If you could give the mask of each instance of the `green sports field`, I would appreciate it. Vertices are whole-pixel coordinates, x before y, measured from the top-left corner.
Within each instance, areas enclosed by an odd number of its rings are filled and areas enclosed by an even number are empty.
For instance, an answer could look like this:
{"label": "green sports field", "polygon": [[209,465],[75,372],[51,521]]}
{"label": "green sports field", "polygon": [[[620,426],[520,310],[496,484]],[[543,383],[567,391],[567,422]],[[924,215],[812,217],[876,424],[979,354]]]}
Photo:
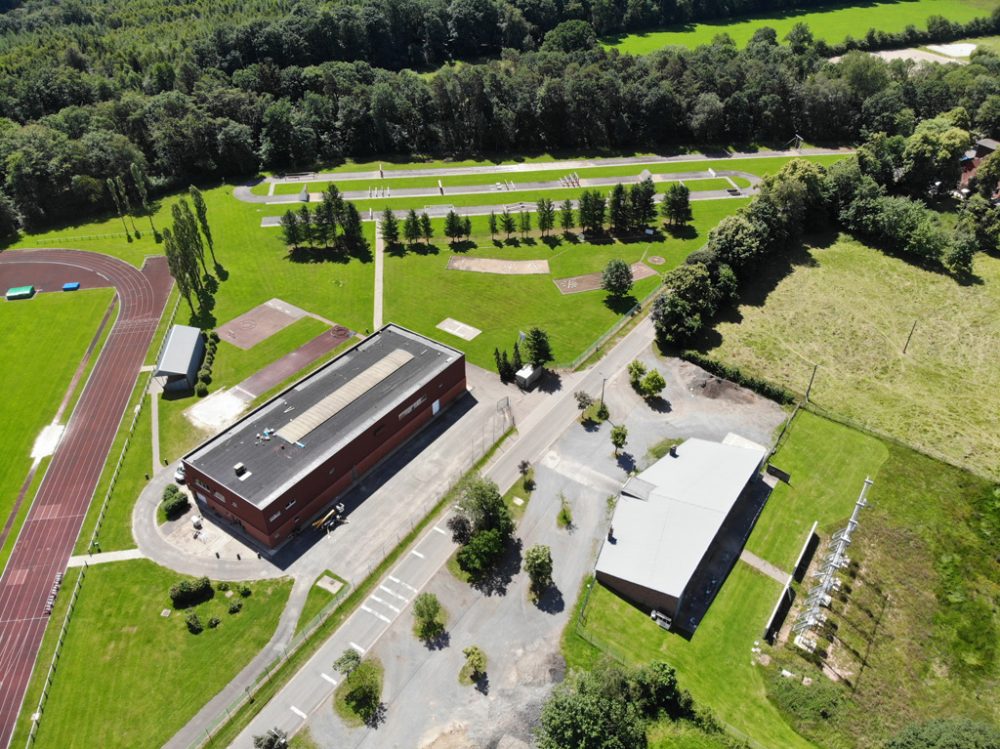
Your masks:
{"label": "green sports field", "polygon": [[[112,289],[95,289],[69,293],[40,293],[34,299],[12,302],[0,301],[0,345],[9,363],[0,369],[0,420],[9,427],[4,429],[3,448],[0,452],[0,526],[7,520],[32,463],[30,453],[35,440],[43,428],[52,421],[76,371],[113,297]],[[10,550],[20,522],[14,526],[3,551]],[[19,515],[22,520],[30,505],[30,496],[23,502]],[[64,425],[71,414],[68,408],[61,420]]]}
{"label": "green sports field", "polygon": [[[221,620],[219,627],[192,636],[184,625],[185,612],[172,610],[168,587],[183,577],[144,559],[91,566],[87,573],[62,650],[57,671],[37,736],[36,747],[99,746],[109,748],[160,747],[244,667],[271,638],[292,586],[289,579],[251,583],[252,595],[242,600],[237,592],[231,600],[218,590],[214,598],[194,608],[204,624],[213,616]],[[29,711],[23,711],[14,744],[22,747]],[[37,704],[39,673],[35,673],[25,704]],[[237,614],[227,614],[230,601],[243,600],[243,610]],[[59,631],[50,629],[46,634],[47,641]],[[169,618],[160,616],[164,608],[171,611]]]}
{"label": "green sports field", "polygon": [[904,0],[900,2],[875,2],[853,5],[835,5],[805,10],[790,10],[771,14],[691,24],[655,31],[609,37],[601,40],[604,45],[630,54],[643,55],[671,45],[691,48],[710,43],[716,35],[726,33],[742,48],[757,29],[767,26],[776,30],[781,40],[796,23],[807,23],[816,38],[832,43],[842,42],[848,35],[861,39],[870,28],[891,32],[900,32],[909,24],[924,29],[929,16],[940,15],[955,23],[964,23],[978,17],[987,16],[998,4],[989,0]]}

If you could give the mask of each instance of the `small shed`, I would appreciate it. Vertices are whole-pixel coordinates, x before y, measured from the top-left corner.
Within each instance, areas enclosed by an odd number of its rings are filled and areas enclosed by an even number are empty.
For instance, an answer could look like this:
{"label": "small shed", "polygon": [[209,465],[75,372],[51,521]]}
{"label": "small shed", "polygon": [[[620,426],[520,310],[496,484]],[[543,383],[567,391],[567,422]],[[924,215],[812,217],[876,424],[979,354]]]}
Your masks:
{"label": "small shed", "polygon": [[204,353],[204,341],[200,329],[191,326],[175,325],[171,329],[160,354],[154,376],[160,380],[165,390],[186,390],[194,388],[197,380],[197,375]]}
{"label": "small shed", "polygon": [[541,366],[534,366],[527,364],[515,373],[516,384],[523,389],[530,389],[541,377],[543,370]]}
{"label": "small shed", "polygon": [[29,299],[35,294],[35,288],[31,285],[23,285],[25,286],[13,287],[7,290],[5,297],[8,301],[23,299]]}

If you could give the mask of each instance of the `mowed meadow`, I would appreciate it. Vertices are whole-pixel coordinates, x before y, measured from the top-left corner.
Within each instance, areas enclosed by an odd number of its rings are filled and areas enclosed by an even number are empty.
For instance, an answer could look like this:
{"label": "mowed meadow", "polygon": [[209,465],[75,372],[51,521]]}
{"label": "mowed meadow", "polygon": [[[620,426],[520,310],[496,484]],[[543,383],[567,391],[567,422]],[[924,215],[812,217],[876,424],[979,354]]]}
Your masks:
{"label": "mowed meadow", "polygon": [[831,43],[839,43],[849,36],[861,39],[870,28],[888,32],[900,32],[910,25],[925,29],[929,17],[937,15],[956,23],[964,23],[979,17],[988,16],[998,5],[990,0],[904,0],[893,2],[870,2],[862,4],[832,5],[806,10],[791,9],[774,13],[685,24],[654,31],[608,36],[601,39],[603,46],[636,55],[648,54],[664,47],[674,45],[691,48],[710,43],[717,34],[728,34],[741,49],[759,28],[766,26],[774,28],[780,40],[798,23],[808,24],[815,38]]}

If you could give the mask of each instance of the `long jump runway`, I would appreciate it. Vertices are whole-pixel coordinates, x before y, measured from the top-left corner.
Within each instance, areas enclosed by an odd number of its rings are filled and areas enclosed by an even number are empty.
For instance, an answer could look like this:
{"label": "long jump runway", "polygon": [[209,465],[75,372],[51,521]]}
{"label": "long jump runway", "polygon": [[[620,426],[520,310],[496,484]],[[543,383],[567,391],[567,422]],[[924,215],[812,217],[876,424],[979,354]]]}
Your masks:
{"label": "long jump runway", "polygon": [[141,271],[116,258],[90,252],[71,250],[35,250],[0,252],[0,266],[16,264],[29,272],[34,284],[40,286],[74,268],[97,273],[116,289],[119,301],[119,314],[74,410],[25,521],[0,580],[0,747],[8,747],[48,618],[43,611],[56,574],[64,570],[75,543],[107,457],[165,305],[173,282],[164,257],[148,258]]}

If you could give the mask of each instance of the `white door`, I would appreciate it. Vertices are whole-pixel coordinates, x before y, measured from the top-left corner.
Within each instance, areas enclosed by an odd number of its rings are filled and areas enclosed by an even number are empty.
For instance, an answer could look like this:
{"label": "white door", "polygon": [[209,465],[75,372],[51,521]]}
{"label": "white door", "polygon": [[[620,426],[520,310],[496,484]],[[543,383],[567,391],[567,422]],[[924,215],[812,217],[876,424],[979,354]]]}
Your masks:
{"label": "white door", "polygon": [[432,415],[437,415],[440,410],[440,400],[435,400],[432,405]]}

